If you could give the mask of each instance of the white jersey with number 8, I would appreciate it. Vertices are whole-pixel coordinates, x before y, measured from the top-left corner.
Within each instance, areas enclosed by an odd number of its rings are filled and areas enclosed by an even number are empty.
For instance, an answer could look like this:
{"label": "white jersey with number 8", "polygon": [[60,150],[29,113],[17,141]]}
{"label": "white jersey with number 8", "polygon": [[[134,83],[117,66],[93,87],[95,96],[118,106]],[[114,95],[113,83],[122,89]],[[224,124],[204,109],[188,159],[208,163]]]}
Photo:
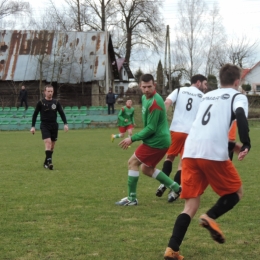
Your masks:
{"label": "white jersey with number 8", "polygon": [[176,89],[165,99],[170,99],[174,105],[176,102],[173,119],[170,126],[170,130],[176,132],[186,133],[188,134],[190,130],[192,124],[196,116],[198,109],[200,103],[204,94],[197,87],[192,86],[188,87],[183,87],[179,89],[180,90]]}

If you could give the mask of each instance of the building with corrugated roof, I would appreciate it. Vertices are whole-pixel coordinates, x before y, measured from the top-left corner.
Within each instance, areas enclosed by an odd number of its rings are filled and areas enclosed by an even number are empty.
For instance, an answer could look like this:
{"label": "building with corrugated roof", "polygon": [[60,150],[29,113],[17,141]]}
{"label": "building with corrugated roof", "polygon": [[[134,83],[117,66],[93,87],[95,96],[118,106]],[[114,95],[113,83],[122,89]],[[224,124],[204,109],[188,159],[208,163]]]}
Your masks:
{"label": "building with corrugated roof", "polygon": [[[50,82],[54,87],[55,93],[64,105],[100,105],[103,101],[99,94],[106,93],[108,88],[114,85],[114,80],[119,78],[119,74],[116,62],[114,50],[111,37],[105,31],[79,32],[39,31],[25,30],[0,30],[0,93],[2,97],[9,94],[15,95],[19,92],[21,84],[25,84],[29,95],[28,99],[30,103],[30,96],[35,104],[41,96],[44,85]],[[108,59],[108,68],[105,67]],[[105,80],[108,73],[108,81]],[[108,82],[109,86],[106,86],[106,82]]]}

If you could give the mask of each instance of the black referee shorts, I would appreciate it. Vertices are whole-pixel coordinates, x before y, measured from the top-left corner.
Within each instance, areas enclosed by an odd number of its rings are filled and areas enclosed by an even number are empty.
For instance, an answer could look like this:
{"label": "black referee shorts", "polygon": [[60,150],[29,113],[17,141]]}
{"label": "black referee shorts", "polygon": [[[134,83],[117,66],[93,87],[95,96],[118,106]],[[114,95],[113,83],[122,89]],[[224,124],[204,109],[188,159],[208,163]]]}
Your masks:
{"label": "black referee shorts", "polygon": [[57,141],[58,135],[58,123],[41,123],[40,127],[42,135],[42,139],[44,140],[45,139],[51,138],[51,141]]}

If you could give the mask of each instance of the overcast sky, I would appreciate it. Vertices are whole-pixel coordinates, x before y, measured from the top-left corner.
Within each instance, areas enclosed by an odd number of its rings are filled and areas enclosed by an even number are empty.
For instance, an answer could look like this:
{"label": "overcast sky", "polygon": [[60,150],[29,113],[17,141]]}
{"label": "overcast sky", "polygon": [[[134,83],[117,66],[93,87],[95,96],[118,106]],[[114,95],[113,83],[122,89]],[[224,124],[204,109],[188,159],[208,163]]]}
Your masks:
{"label": "overcast sky", "polygon": [[[217,1],[209,0],[205,0],[208,6],[212,6],[214,2],[218,3],[221,15],[223,19],[223,24],[227,33],[229,38],[235,38],[245,36],[249,38],[252,42],[259,41],[260,29],[260,0],[215,0]],[[171,43],[174,39],[174,25],[177,21],[178,13],[178,4],[179,0],[164,0],[164,4],[163,13],[164,14],[165,24],[170,26],[171,31],[170,35],[171,39]],[[34,16],[38,16],[41,11],[45,9],[48,3],[48,0],[43,0],[39,1],[33,0],[26,0],[32,5],[33,11]],[[258,52],[256,56],[256,61],[260,61],[260,45],[258,48]],[[61,3],[65,0],[54,0],[55,3]]]}

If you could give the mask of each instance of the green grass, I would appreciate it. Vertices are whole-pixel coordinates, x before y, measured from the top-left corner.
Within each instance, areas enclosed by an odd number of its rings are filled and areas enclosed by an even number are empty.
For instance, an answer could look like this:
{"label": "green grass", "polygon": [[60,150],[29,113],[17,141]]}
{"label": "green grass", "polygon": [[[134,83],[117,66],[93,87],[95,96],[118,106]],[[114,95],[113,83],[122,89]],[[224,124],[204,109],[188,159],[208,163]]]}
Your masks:
{"label": "green grass", "polygon": [[[167,203],[167,195],[159,199],[154,195],[159,183],[141,174],[138,186],[138,195],[139,205],[135,207],[118,207],[114,203],[127,195],[127,161],[139,143],[135,143],[125,152],[118,147],[119,138],[112,144],[110,138],[110,133],[116,133],[118,129],[92,129],[70,131],[66,133],[59,131],[59,138],[53,157],[55,170],[50,171],[43,168],[44,148],[39,130],[34,136],[27,132],[0,132],[1,138],[1,147],[0,151],[1,161],[0,176],[1,180],[0,205],[0,259],[31,260],[38,259],[83,260],[116,260],[120,259],[135,260],[156,260],[163,259],[163,255],[172,231],[174,221],[183,208],[183,201],[179,200],[172,204]],[[207,259],[231,260],[258,259],[260,254],[260,225],[259,169],[258,156],[260,152],[259,121],[252,121],[250,134],[252,142],[252,149],[244,161],[238,162],[235,157],[234,162],[243,180],[245,195],[241,202],[231,211],[222,217],[218,221],[226,236],[226,244],[220,245],[212,241],[208,232],[198,225],[198,217],[214,204],[218,197],[209,188],[202,197],[201,206],[196,216],[192,221],[181,248],[181,253],[188,259],[196,260]],[[178,161],[174,161],[174,173],[177,166]],[[162,166],[160,162],[158,169]]]}

